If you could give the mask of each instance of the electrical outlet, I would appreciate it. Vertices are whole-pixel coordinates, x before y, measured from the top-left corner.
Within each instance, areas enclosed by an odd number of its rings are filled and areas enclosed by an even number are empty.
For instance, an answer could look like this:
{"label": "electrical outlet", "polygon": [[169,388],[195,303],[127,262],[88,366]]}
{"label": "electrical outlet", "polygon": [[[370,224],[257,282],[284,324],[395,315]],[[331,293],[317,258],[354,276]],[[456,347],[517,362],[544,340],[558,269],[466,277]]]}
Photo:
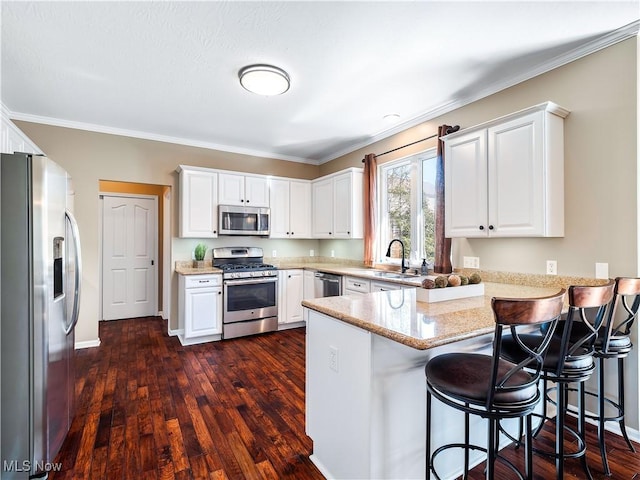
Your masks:
{"label": "electrical outlet", "polygon": [[333,250],[330,251],[330,256],[333,257],[335,257],[335,251]]}
{"label": "electrical outlet", "polygon": [[608,263],[595,263],[595,277],[598,279],[609,279]]}
{"label": "electrical outlet", "polygon": [[277,252],[276,250],[272,250],[272,257],[275,258],[277,257]]}
{"label": "electrical outlet", "polygon": [[334,371],[338,372],[339,361],[338,356],[338,348],[336,347],[330,346],[329,349],[329,368]]}
{"label": "electrical outlet", "polygon": [[479,257],[474,257],[464,256],[463,259],[463,264],[464,268],[474,268],[479,269]]}
{"label": "electrical outlet", "polygon": [[312,257],[314,256],[314,251],[315,250],[311,249],[309,251],[309,256]]}
{"label": "electrical outlet", "polygon": [[546,274],[551,275],[557,275],[557,261],[553,260],[547,260],[546,265]]}

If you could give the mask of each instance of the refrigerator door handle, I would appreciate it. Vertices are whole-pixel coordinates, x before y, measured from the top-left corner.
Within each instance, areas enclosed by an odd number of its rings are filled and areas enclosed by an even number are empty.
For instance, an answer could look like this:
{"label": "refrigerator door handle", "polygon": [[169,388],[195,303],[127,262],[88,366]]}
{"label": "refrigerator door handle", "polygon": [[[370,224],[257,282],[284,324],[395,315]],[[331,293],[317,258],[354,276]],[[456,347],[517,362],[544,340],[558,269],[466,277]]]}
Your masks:
{"label": "refrigerator door handle", "polygon": [[73,238],[75,262],[74,296],[73,309],[71,318],[72,320],[64,332],[68,335],[73,330],[77,323],[79,314],[79,305],[81,293],[81,282],[82,272],[79,233],[77,223],[73,215],[67,210],[65,213],[66,218],[71,228],[72,238]]}

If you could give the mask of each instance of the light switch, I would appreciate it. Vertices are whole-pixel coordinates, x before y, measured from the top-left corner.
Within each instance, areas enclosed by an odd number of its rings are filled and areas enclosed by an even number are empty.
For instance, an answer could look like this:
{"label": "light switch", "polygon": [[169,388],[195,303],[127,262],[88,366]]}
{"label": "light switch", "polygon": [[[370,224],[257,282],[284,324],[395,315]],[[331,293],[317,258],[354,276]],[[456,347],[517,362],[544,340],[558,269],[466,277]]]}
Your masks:
{"label": "light switch", "polygon": [[608,263],[595,263],[595,277],[598,279],[608,279],[609,277],[608,267]]}

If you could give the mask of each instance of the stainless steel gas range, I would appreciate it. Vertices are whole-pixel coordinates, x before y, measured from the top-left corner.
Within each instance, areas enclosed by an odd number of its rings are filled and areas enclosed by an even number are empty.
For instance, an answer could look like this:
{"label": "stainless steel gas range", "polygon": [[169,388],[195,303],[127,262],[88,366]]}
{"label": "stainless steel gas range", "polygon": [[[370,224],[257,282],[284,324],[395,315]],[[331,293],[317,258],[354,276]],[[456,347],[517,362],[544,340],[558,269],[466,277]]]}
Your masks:
{"label": "stainless steel gas range", "polygon": [[227,339],[278,330],[278,307],[277,303],[278,293],[277,270],[274,266],[263,263],[263,250],[258,247],[222,247],[213,249],[213,266],[223,270],[223,338]]}

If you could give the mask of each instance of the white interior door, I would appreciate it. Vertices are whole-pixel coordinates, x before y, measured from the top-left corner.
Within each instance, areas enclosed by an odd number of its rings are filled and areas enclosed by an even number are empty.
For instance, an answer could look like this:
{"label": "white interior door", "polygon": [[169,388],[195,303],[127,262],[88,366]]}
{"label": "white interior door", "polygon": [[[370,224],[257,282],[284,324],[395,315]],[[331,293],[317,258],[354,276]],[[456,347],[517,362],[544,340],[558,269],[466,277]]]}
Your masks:
{"label": "white interior door", "polygon": [[157,211],[156,199],[148,198],[104,195],[103,200],[102,257],[102,301],[103,319],[108,320],[157,315],[156,290],[156,267]]}

